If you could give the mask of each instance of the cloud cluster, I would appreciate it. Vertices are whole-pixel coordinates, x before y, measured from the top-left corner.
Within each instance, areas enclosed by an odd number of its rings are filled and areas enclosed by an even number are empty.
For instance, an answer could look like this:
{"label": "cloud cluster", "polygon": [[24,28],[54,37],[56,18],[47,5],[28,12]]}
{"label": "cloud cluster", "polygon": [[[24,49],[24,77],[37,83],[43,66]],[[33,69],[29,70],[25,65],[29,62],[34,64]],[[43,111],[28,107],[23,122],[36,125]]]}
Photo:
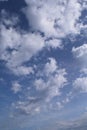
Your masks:
{"label": "cloud cluster", "polygon": [[81,17],[81,12],[83,8],[82,8],[81,4],[82,5],[79,1],[79,0],[61,0],[55,0],[55,3],[54,0],[38,0],[38,2],[35,0],[29,1],[31,0],[25,0],[27,4],[27,6],[25,10],[24,11],[29,21],[29,25],[31,26],[33,30],[39,31],[44,33],[46,37],[58,37],[56,38],[64,37],[69,34],[74,34],[79,33],[80,29],[79,20],[80,15]]}
{"label": "cloud cluster", "polygon": [[87,91],[87,44],[84,44],[78,47],[73,47],[72,51],[75,57],[75,58],[80,59],[81,64],[80,73],[81,77],[80,75],[78,78],[77,77],[73,84],[74,88],[78,90],[80,92],[86,93]]}
{"label": "cloud cluster", "polygon": [[53,97],[58,96],[62,93],[60,92],[61,88],[63,88],[67,82],[66,75],[67,74],[65,69],[62,69],[58,68],[56,60],[53,58],[49,58],[49,60],[45,65],[43,75],[44,73],[43,77],[45,77],[45,79],[41,78],[35,80],[35,85],[37,90],[46,90],[44,89],[49,90],[45,92],[47,92],[47,96],[46,101],[50,101]]}
{"label": "cloud cluster", "polygon": [[30,60],[31,57],[33,56],[44,47],[44,40],[42,36],[41,38],[41,35],[36,33],[32,33],[20,32],[20,31],[16,29],[18,28],[13,28],[12,26],[8,28],[2,24],[1,23],[0,30],[1,28],[0,35],[0,59],[5,60],[3,61],[7,61],[6,62],[7,67],[15,73],[15,74],[20,75],[26,75],[30,73],[33,73],[33,68],[32,68],[28,66],[22,65],[25,63]]}
{"label": "cloud cluster", "polygon": [[[54,0],[42,0],[38,0],[38,2],[35,0],[25,0],[27,6],[23,11],[25,14],[29,22],[29,27],[31,28],[26,31],[22,30],[17,24],[18,20],[18,18],[10,18],[6,20],[6,16],[5,12],[2,13],[4,17],[2,19],[0,23],[0,60],[4,60],[6,64],[6,65],[15,75],[19,76],[23,76],[31,74],[34,74],[34,70],[33,66],[29,66],[28,62],[30,61],[33,56],[35,57],[43,48],[48,47],[52,47],[52,49],[59,48],[57,47],[62,48],[63,44],[61,39],[66,37],[67,35],[72,34],[79,34],[81,29],[83,25],[80,20],[80,17],[84,8],[83,5],[80,0]],[[30,94],[23,97],[24,100],[17,101],[13,106],[20,112],[26,114],[33,114],[37,112],[37,113],[49,106],[57,106],[58,108],[62,108],[62,104],[58,101],[56,102],[52,102],[56,96],[57,97],[58,97],[62,95],[62,91],[64,87],[67,83],[67,79],[66,77],[67,73],[65,69],[66,68],[60,68],[55,58],[48,58],[48,56],[45,58],[48,59],[41,71],[38,68],[37,73],[38,73],[36,77],[34,77],[33,81],[34,82],[29,84],[31,90],[28,91],[26,86],[25,88],[25,92]],[[76,55],[77,59],[79,57],[85,57],[86,59],[87,53],[87,45],[83,44],[82,46],[78,47],[77,48],[73,47],[72,52]],[[81,77],[83,78],[78,78],[74,81],[73,86],[74,86],[82,91],[87,91],[87,87],[86,86],[87,82],[87,78],[85,77]],[[22,91],[22,87],[21,86],[18,82],[14,82],[12,85],[12,91],[16,94],[21,91]],[[61,102],[63,103],[68,103],[69,101],[68,96],[67,98]],[[84,82],[84,86],[83,88],[81,84]]]}
{"label": "cloud cluster", "polygon": [[[32,56],[34,56],[45,47],[52,47],[53,49],[59,47],[59,48],[63,47],[63,45],[61,39],[62,38],[63,38],[70,34],[76,34],[80,33],[81,27],[83,24],[79,23],[82,21],[79,22],[81,14],[82,14],[83,6],[83,4],[78,0],[68,0],[55,0],[55,3],[54,0],[38,0],[38,2],[35,0],[29,1],[31,0],[25,0],[25,1],[27,5],[23,10],[29,22],[29,25],[30,29],[28,29],[28,32],[24,31],[21,28],[20,30],[17,23],[21,20],[17,18],[19,17],[12,16],[11,19],[8,14],[3,10],[1,11],[3,17],[1,18],[0,27],[0,59],[6,61],[6,64],[8,68],[14,72],[14,74],[19,75],[27,75],[34,72],[32,67],[28,66],[23,65],[30,60]],[[85,6],[85,0],[83,3],[84,3]]]}
{"label": "cloud cluster", "polygon": [[74,55],[78,58],[85,58],[87,55],[87,44],[84,44],[78,47],[73,47],[72,51]]}
{"label": "cloud cluster", "polygon": [[57,110],[61,108],[62,108],[62,104],[61,103],[57,101],[54,103],[52,102],[53,98],[58,97],[62,94],[62,90],[66,84],[67,83],[67,79],[66,77],[67,73],[65,69],[63,67],[62,69],[58,67],[57,62],[54,58],[49,58],[47,63],[44,66],[43,71],[40,70],[39,74],[39,78],[36,77],[34,80],[32,85],[30,86],[34,86],[35,90],[35,94],[32,94],[32,97],[28,95],[25,101],[18,101],[15,105],[17,110],[22,112],[26,114],[31,114],[29,113],[33,114],[41,111],[41,110],[43,111],[48,108],[51,109],[53,109],[53,104],[54,104],[56,108],[55,109]]}
{"label": "cloud cluster", "polygon": [[74,88],[80,92],[85,93],[87,93],[87,77],[80,77],[76,79],[73,84]]}

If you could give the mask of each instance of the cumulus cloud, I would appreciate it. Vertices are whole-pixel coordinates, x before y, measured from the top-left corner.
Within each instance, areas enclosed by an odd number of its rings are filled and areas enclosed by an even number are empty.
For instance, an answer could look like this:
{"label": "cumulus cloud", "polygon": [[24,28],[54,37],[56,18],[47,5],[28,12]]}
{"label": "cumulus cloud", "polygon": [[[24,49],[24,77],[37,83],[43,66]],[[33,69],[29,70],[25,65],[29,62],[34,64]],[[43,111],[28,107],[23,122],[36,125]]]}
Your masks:
{"label": "cumulus cloud", "polygon": [[16,105],[15,103],[14,105],[16,108],[16,110],[19,110],[21,114],[28,114],[26,115],[30,114],[28,115],[34,115],[35,113],[39,113],[40,112],[40,108],[38,103],[22,102],[24,101],[20,102],[22,101],[18,101]]}
{"label": "cumulus cloud", "polygon": [[47,47],[52,47],[53,49],[57,48],[61,48],[59,49],[63,48],[63,44],[62,44],[61,40],[57,39],[49,39],[51,40],[46,40],[45,44],[46,44]]}
{"label": "cumulus cloud", "polygon": [[[3,17],[1,18],[0,27],[0,59],[6,61],[6,64],[8,68],[14,72],[14,74],[18,74],[16,70],[18,70],[20,76],[21,75],[25,74],[24,75],[32,73],[28,67],[27,66],[23,66],[24,63],[30,60],[32,56],[35,56],[38,52],[42,50],[44,46],[55,48],[59,47],[59,48],[63,47],[62,43],[61,38],[63,38],[69,34],[76,34],[80,32],[80,26],[79,19],[81,15],[81,13],[83,9],[83,5],[77,0],[74,0],[72,3],[72,0],[66,1],[68,0],[63,1],[57,0],[54,2],[54,0],[39,0],[37,3],[36,0],[31,1],[29,0],[25,0],[26,4],[27,2],[27,6],[24,10],[25,14],[29,21],[30,30],[27,32],[20,29],[19,28],[17,24],[19,20],[18,17],[13,17],[15,16],[9,17],[9,16],[3,9],[2,12],[1,11]],[[43,36],[42,37],[42,32],[45,35]],[[21,68],[21,69],[18,68],[22,67]],[[33,29],[33,34],[32,32]],[[24,71],[25,69],[25,73]],[[27,73],[26,71],[27,69]]]}
{"label": "cumulus cloud", "polygon": [[16,67],[17,68],[13,67],[15,68],[10,68],[13,72],[15,74],[19,76],[25,75],[34,74],[34,72],[33,67],[20,66]]}
{"label": "cumulus cloud", "polygon": [[49,58],[49,60],[45,65],[45,66],[44,70],[47,75],[51,73],[51,74],[56,71],[58,67],[57,64],[56,60],[53,58]]}
{"label": "cumulus cloud", "polygon": [[76,79],[73,84],[74,88],[80,92],[85,93],[87,93],[87,77],[80,77]]}
{"label": "cumulus cloud", "polygon": [[64,104],[64,103],[59,102],[59,101],[52,103],[52,101],[54,97],[58,97],[62,94],[62,90],[65,86],[67,83],[67,76],[66,78],[67,73],[65,69],[64,68],[60,68],[57,64],[57,63],[56,59],[55,59],[51,57],[51,58],[48,59],[47,64],[46,62],[43,68],[41,72],[41,69],[38,76],[36,76],[31,85],[32,86],[34,87],[35,94],[32,94],[32,92],[30,89],[29,91],[31,91],[31,92],[30,96],[28,91],[28,95],[27,96],[27,92],[25,98],[24,96],[24,101],[21,101],[21,100],[17,102],[14,106],[16,109],[17,110],[21,112],[23,115],[23,113],[26,114],[33,114],[37,113],[41,111],[44,111],[48,109],[53,109],[53,106],[55,106],[55,109],[53,110],[58,110],[62,108]]}
{"label": "cumulus cloud", "polygon": [[79,66],[80,64],[80,69],[81,75],[84,75],[85,74],[86,76],[87,72],[87,44],[84,44],[78,47],[73,47],[72,52],[74,56],[80,63]]}
{"label": "cumulus cloud", "polygon": [[16,94],[21,91],[22,87],[17,81],[16,81],[12,83],[12,87],[11,90],[12,90],[14,94]]}
{"label": "cumulus cloud", "polygon": [[22,64],[30,60],[30,58],[36,54],[38,52],[44,47],[44,41],[43,37],[39,34],[35,33],[28,33],[24,32],[22,33],[16,29],[12,27],[8,28],[5,27],[7,26],[1,25],[0,28],[1,28],[0,35],[0,59],[4,60],[5,62],[6,60],[6,64],[8,68],[12,70],[15,74],[18,74],[19,72],[19,75],[26,74],[28,74],[34,71],[33,70],[31,67],[22,66],[24,65]]}
{"label": "cumulus cloud", "polygon": [[31,0],[25,0],[25,1],[27,4],[27,6],[24,11],[29,21],[29,24],[32,28],[34,30],[40,31],[44,33],[46,37],[53,37],[51,36],[58,37],[63,37],[69,34],[74,34],[79,33],[80,29],[79,22],[78,23],[80,15],[81,17],[81,12],[83,8],[81,5],[83,5],[77,0],[60,0],[55,0],[55,3],[54,0],[39,0],[38,2],[35,0],[29,1]]}
{"label": "cumulus cloud", "polygon": [[77,58],[84,57],[87,55],[87,44],[84,44],[78,47],[73,47],[72,51],[73,53]]}
{"label": "cumulus cloud", "polygon": [[49,60],[45,65],[43,72],[43,77],[45,77],[45,79],[43,78],[36,79],[35,82],[36,89],[41,91],[44,90],[48,90],[46,91],[47,95],[46,100],[48,103],[53,97],[58,96],[62,93],[60,92],[61,88],[63,88],[67,82],[66,74],[67,74],[65,69],[60,69],[57,64],[56,60],[53,58],[49,58]]}
{"label": "cumulus cloud", "polygon": [[[25,0],[27,4],[27,6],[24,10],[24,12],[29,22],[30,30],[26,31],[25,31],[14,25],[17,25],[18,19],[11,18],[10,20],[9,16],[7,20],[6,21],[6,15],[4,11],[2,13],[5,18],[2,19],[0,25],[0,60],[4,60],[6,64],[7,67],[15,74],[19,76],[23,76],[31,74],[34,74],[34,70],[32,65],[32,67],[26,64],[26,63],[30,61],[33,56],[34,56],[45,47],[52,47],[53,49],[58,48],[62,48],[63,46],[61,38],[63,38],[70,34],[79,34],[82,24],[79,23],[80,18],[82,10],[83,10],[82,4],[77,0],[54,0],[42,0],[38,0],[38,2],[35,0],[29,1],[31,0]],[[42,70],[41,69],[33,80],[33,83],[30,83],[30,90],[31,95],[23,95],[25,101],[18,101],[14,106],[21,112],[28,114],[38,112],[48,106],[52,101],[55,97],[57,97],[61,96],[63,88],[67,83],[67,76],[66,78],[67,73],[65,69],[58,66],[58,64],[55,58],[48,58],[47,64],[46,62]],[[86,54],[86,44],[83,45],[83,46],[75,48],[75,46],[72,50],[72,51],[77,57],[81,57]],[[84,83],[84,89],[81,88],[81,86],[82,80],[86,80],[83,76],[83,79],[81,79],[77,78],[75,82],[72,84],[77,87],[75,88],[79,88],[83,91],[85,91],[86,87],[86,81]],[[21,86],[18,82],[14,82],[12,86],[12,90],[15,94],[21,91]],[[62,107],[62,106],[61,102],[57,102],[56,103],[55,107],[56,106],[60,108]],[[62,103],[66,103],[69,102],[68,96],[66,99],[62,101]],[[31,99],[27,97],[32,95],[34,97]],[[24,91],[27,91],[26,87]]]}

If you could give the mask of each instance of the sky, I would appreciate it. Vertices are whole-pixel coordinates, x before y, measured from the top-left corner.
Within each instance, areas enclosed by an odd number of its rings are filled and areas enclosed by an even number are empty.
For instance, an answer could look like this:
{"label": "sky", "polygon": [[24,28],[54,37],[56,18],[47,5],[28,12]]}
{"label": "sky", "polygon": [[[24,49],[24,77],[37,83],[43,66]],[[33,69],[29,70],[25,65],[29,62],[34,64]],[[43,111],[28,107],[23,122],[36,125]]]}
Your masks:
{"label": "sky", "polygon": [[87,130],[87,14],[87,0],[0,0],[0,129],[3,130]]}

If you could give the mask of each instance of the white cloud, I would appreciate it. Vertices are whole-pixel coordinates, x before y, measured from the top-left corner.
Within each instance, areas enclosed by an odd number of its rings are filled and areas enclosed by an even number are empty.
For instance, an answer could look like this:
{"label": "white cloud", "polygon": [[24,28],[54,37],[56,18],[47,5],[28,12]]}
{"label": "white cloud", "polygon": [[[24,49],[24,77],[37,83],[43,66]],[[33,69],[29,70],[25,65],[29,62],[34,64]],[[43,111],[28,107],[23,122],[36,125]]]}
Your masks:
{"label": "white cloud", "polygon": [[[25,114],[32,114],[30,115],[37,113],[39,113],[41,111],[47,111],[48,109],[55,110],[59,110],[63,107],[64,103],[63,102],[59,102],[57,101],[53,103],[52,101],[54,97],[58,97],[61,96],[62,92],[62,90],[65,86],[67,83],[67,79],[66,74],[67,76],[66,70],[64,68],[60,68],[57,64],[57,61],[53,58],[49,58],[47,62],[44,66],[42,70],[41,68],[38,76],[36,76],[31,85],[31,87],[34,87],[35,94],[33,93],[32,95],[33,90],[29,89],[30,90],[26,89],[25,93],[26,92],[25,96],[21,99],[23,100],[17,101],[14,105],[14,106],[20,113]],[[53,106],[57,107],[54,109]]]}
{"label": "white cloud", "polygon": [[36,87],[37,90],[43,90],[47,88],[47,86],[43,79],[40,78],[34,81],[36,82],[34,83]]}
{"label": "white cloud", "polygon": [[78,58],[87,56],[87,44],[84,44],[78,47],[73,47],[72,51],[74,55]]}
{"label": "white cloud", "polygon": [[53,49],[58,48],[63,48],[63,46],[61,40],[57,39],[50,39],[52,40],[47,40],[46,43],[47,46],[50,47],[55,48]]}
{"label": "white cloud", "polygon": [[1,25],[1,27],[0,40],[1,40],[0,47],[1,45],[0,50],[0,59],[2,59],[6,61],[6,63],[7,67],[13,71],[14,73],[18,75],[18,71],[20,76],[21,73],[21,75],[23,74],[25,74],[23,75],[28,74],[32,72],[33,68],[29,67],[23,66],[23,62],[24,63],[30,60],[30,58],[40,51],[44,46],[44,40],[42,36],[36,33],[30,33],[22,32],[22,33],[19,31],[13,28],[14,27],[6,28],[5,26]]}
{"label": "white cloud", "polygon": [[27,4],[25,11],[24,11],[29,21],[30,26],[35,30],[38,30],[45,33],[45,36],[49,37],[50,36],[63,37],[67,35],[72,33],[74,34],[78,33],[80,28],[79,23],[79,18],[81,15],[82,7],[79,1],[77,0],[68,0],[70,1],[64,0],[55,0],[55,3],[54,0],[38,0],[38,2],[34,1],[36,0],[29,1],[31,0],[25,0]]}
{"label": "white cloud", "polygon": [[[40,113],[41,109],[40,111],[41,107],[38,105],[40,104],[36,102],[32,103],[34,102],[30,103],[29,101],[19,101],[16,103],[12,103],[12,105],[15,109],[16,107],[16,110],[20,111],[21,114],[32,115],[37,114],[35,113]],[[34,101],[38,100],[36,98],[35,97]]]}
{"label": "white cloud", "polygon": [[44,70],[47,75],[56,71],[58,67],[57,64],[56,60],[53,58],[49,58],[49,60],[45,65],[45,66]]}
{"label": "white cloud", "polygon": [[[23,64],[31,59],[31,57],[36,55],[39,51],[43,49],[44,46],[50,46],[53,48],[57,48],[57,47],[61,48],[62,46],[61,37],[65,37],[67,34],[74,33],[78,33],[79,31],[79,26],[77,22],[78,21],[81,14],[81,10],[82,10],[80,3],[76,0],[73,1],[73,2],[70,0],[67,2],[67,0],[63,1],[57,0],[55,2],[52,0],[47,0],[38,1],[38,3],[34,0],[33,1],[27,0],[25,0],[27,4],[25,11],[26,16],[28,17],[29,23],[31,26],[33,30],[37,32],[38,30],[46,34],[44,39],[39,33],[32,33],[30,29],[30,32],[25,32],[22,30],[20,30],[16,27],[13,25],[17,25],[18,19],[19,21],[18,17],[12,17],[10,18],[8,14],[4,11],[2,11],[2,16],[3,16],[1,20],[2,21],[0,25],[0,59],[2,59],[6,61],[6,64],[8,68],[18,75],[17,71],[18,69],[19,75],[25,75],[30,73],[28,68],[25,66],[23,66]],[[45,38],[53,36],[51,40],[48,40]],[[7,27],[8,25],[8,29]],[[25,69],[25,73],[24,71]]]}
{"label": "white cloud", "polygon": [[87,75],[87,68],[82,68],[80,72],[84,75],[84,74]]}
{"label": "white cloud", "polygon": [[11,89],[14,93],[15,94],[21,91],[22,86],[16,81],[12,83],[12,88]]}
{"label": "white cloud", "polygon": [[87,77],[80,77],[76,79],[73,84],[74,88],[79,91],[85,93],[87,93]]}
{"label": "white cloud", "polygon": [[9,12],[7,12],[3,9],[2,8],[1,12],[0,16],[1,15],[0,23],[1,23],[7,26],[8,27],[12,26],[16,26],[19,21],[19,19],[17,15],[11,15],[11,16],[7,13]]}
{"label": "white cloud", "polygon": [[83,4],[83,8],[86,9],[87,9],[87,0],[84,0]]}
{"label": "white cloud", "polygon": [[16,67],[12,68],[12,71],[15,73],[13,74],[20,75],[27,75],[35,73],[34,72],[33,67],[20,66],[16,68],[14,68]]}
{"label": "white cloud", "polygon": [[[66,69],[60,69],[57,65],[57,63],[55,59],[53,58],[49,58],[49,60],[45,65],[44,69],[43,70],[43,77],[45,78],[42,78],[36,79],[34,85],[35,85],[37,90],[41,91],[46,90],[47,96],[46,95],[45,99],[47,102],[51,101],[52,98],[56,96],[59,96],[61,94],[61,90],[65,85],[67,82],[66,74],[67,74],[65,70]],[[42,72],[41,73],[42,75]]]}
{"label": "white cloud", "polygon": [[4,52],[6,53],[1,55],[2,57],[0,58],[2,58],[9,61],[8,65],[9,64],[10,66],[10,63],[12,67],[13,66],[21,65],[22,63],[27,61],[34,55],[44,47],[44,42],[42,37],[38,34],[29,33],[27,34],[20,34],[20,32],[18,32],[12,28],[8,29],[5,28],[5,30],[2,29],[1,36],[2,34],[1,40],[2,40],[1,44],[4,49],[13,49],[12,53],[8,53],[10,52],[8,50]]}
{"label": "white cloud", "polygon": [[[18,75],[17,71],[18,69],[19,75],[25,75],[30,73],[29,71],[31,70],[25,66],[23,66],[23,64],[31,59],[31,57],[36,55],[39,51],[43,49],[44,46],[49,46],[53,48],[57,48],[57,47],[61,48],[62,46],[62,44],[61,37],[65,37],[67,35],[72,33],[73,34],[79,33],[80,29],[80,27],[83,24],[79,25],[79,23],[78,22],[81,15],[81,11],[84,9],[82,4],[77,0],[68,0],[70,1],[64,0],[60,1],[60,0],[50,0],[38,0],[38,2],[34,1],[36,0],[29,1],[31,0],[25,0],[26,4],[27,2],[27,6],[24,10],[25,13],[29,21],[29,23],[34,32],[40,31],[45,34],[45,35],[44,39],[39,33],[32,33],[31,30],[29,32],[25,32],[17,27],[13,25],[17,25],[18,21],[19,21],[18,17],[12,16],[11,18],[3,9],[2,12],[2,16],[0,26],[0,59],[2,59],[6,61],[6,63],[7,67],[13,71],[14,73]],[[48,40],[48,39],[52,37],[52,39]],[[86,4],[85,2],[84,0],[84,4]],[[25,69],[25,73],[24,71]]]}
{"label": "white cloud", "polygon": [[84,44],[78,47],[73,47],[72,52],[75,57],[76,58],[78,58],[76,59],[80,62],[79,66],[81,67],[80,73],[82,70],[84,73],[85,74],[86,74],[87,62],[87,44]]}

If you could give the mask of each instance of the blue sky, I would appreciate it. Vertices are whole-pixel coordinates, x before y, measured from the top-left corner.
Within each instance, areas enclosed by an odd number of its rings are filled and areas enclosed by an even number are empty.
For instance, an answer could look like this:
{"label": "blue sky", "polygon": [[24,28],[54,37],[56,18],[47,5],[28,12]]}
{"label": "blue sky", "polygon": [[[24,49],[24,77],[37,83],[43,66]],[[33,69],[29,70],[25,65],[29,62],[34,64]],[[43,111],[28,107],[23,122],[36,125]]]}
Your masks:
{"label": "blue sky", "polygon": [[69,129],[78,130],[86,130],[87,126],[87,90],[87,14],[87,1],[85,0],[36,0],[1,0],[0,3],[0,129],[3,130],[64,130]]}

